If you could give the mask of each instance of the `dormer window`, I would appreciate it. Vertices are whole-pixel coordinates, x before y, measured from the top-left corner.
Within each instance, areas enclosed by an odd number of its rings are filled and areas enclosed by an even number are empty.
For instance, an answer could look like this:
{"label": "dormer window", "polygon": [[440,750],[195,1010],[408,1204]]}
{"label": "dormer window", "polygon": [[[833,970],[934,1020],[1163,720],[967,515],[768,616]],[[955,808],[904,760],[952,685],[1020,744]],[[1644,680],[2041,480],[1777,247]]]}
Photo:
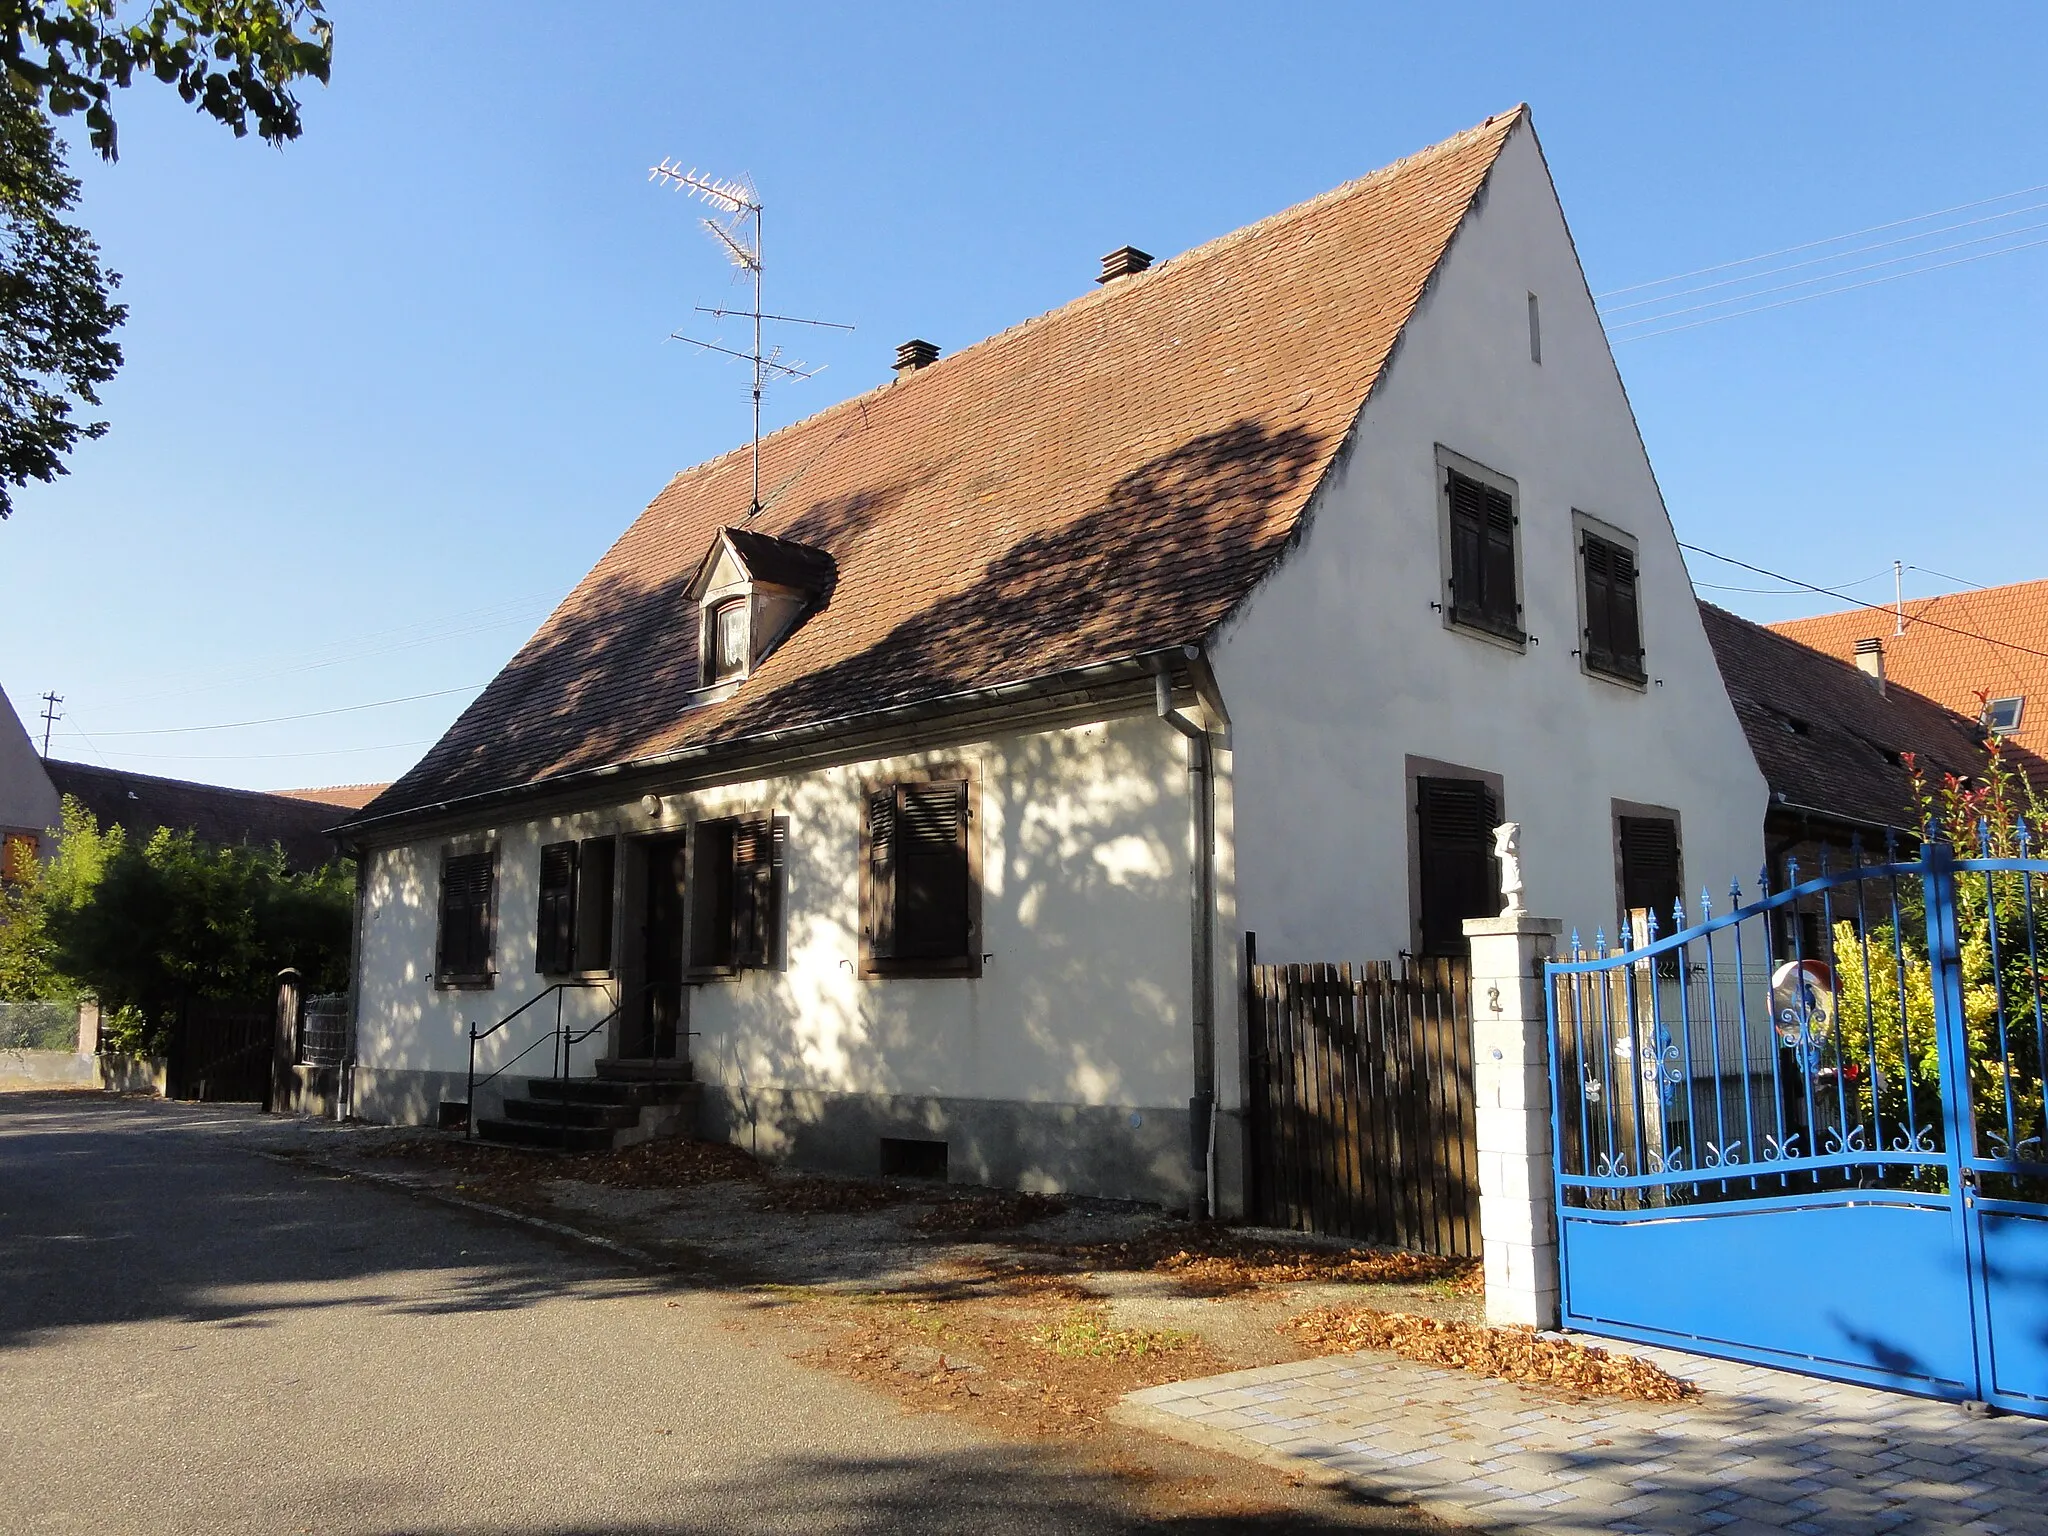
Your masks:
{"label": "dormer window", "polygon": [[711,608],[706,626],[713,647],[709,681],[715,684],[745,677],[750,661],[750,645],[749,600],[744,595],[721,600]]}
{"label": "dormer window", "polygon": [[721,528],[689,587],[689,598],[696,606],[699,624],[699,689],[721,699],[735,689],[829,597],[836,569],[832,558],[822,551],[747,529]]}

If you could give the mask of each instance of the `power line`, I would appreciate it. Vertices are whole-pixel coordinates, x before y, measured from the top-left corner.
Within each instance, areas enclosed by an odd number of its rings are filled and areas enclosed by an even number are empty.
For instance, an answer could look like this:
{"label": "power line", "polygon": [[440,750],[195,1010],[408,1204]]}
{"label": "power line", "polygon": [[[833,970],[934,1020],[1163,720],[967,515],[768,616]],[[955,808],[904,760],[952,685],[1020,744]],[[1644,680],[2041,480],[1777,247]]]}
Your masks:
{"label": "power line", "polygon": [[[1832,597],[1856,607],[1882,614],[1888,618],[1895,617],[1893,608],[1856,599],[1840,591],[1820,586],[1682,541],[1679,547],[1811,592]],[[1932,619],[1915,616],[1909,622],[2032,656],[2048,659],[2048,652],[2007,640],[1944,624]]]}
{"label": "power line", "polygon": [[2048,238],[2026,243],[1909,271],[1889,275],[1747,309],[1734,311],[1681,325],[1612,339],[1614,345],[1672,334],[1841,293],[1883,284],[1904,278],[1961,265],[2048,244]]}
{"label": "power line", "polygon": [[[1695,294],[1754,282],[1789,271],[1816,265],[1825,265],[1877,250],[1922,241],[1959,230],[2015,217],[2021,214],[2048,208],[2048,202],[2030,204],[2004,212],[1849,249],[1683,290],[1608,308],[1608,314],[1666,303]],[[1993,239],[2002,237],[1995,234],[1982,238]],[[1811,281],[1825,281],[1825,274]],[[2001,234],[2017,233],[2022,231],[2008,230]],[[1908,260],[1911,256],[1902,256],[1896,260]]]}
{"label": "power line", "polygon": [[317,758],[395,750],[429,744],[437,738],[423,738],[413,741],[357,747],[273,753],[213,754],[149,753],[120,751],[117,755],[126,758],[155,761],[222,762]]}
{"label": "power line", "polygon": [[1611,297],[1726,270],[1808,250],[1941,217],[2048,190],[2048,184],[2043,184],[1834,236],[1677,274],[1668,277],[1618,288],[1594,295],[1596,302]]}
{"label": "power line", "polygon": [[105,731],[98,733],[110,737],[152,736],[170,734],[188,734],[283,723],[363,711],[376,708],[476,691],[485,685],[470,685],[361,704],[283,716],[199,726]]}
{"label": "power line", "polygon": [[[2016,235],[2048,228],[2047,220],[1985,236],[1831,272],[1718,300],[1621,322],[1615,329],[1656,324],[1685,315],[1721,307],[1885,267],[2010,238]],[[1928,267],[1914,270],[1935,270],[1939,267]],[[1992,255],[2004,252],[1988,252],[1983,254]],[[2024,249],[2024,244],[2011,249]],[[1894,274],[1903,277],[1911,273]]]}
{"label": "power line", "polygon": [[1918,565],[1909,565],[1905,568],[1927,574],[1970,590],[1985,590],[1984,584],[1975,583]]}

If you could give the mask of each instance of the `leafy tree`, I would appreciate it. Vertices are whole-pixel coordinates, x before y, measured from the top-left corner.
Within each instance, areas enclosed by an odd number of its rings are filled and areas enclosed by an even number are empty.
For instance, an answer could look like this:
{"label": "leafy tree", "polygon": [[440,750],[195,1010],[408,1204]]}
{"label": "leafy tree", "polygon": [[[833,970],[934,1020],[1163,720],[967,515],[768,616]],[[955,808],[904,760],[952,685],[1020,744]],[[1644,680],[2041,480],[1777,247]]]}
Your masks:
{"label": "leafy tree", "polygon": [[163,828],[138,846],[116,827],[102,834],[91,814],[67,796],[60,851],[36,877],[9,893],[0,915],[0,995],[11,999],[97,997],[122,1048],[159,1048],[180,1006],[189,998],[259,998],[271,992],[278,969],[296,965],[313,991],[336,990],[345,984],[353,903],[353,879],[339,862],[304,875],[290,870],[281,851],[215,846]]}
{"label": "leafy tree", "polygon": [[175,86],[183,100],[244,136],[253,122],[260,137],[279,145],[301,133],[299,105],[291,89],[302,78],[328,81],[333,41],[321,0],[149,0],[138,6],[119,0],[0,0],[0,64],[11,83],[37,106],[63,117],[83,110],[93,148],[109,161],[117,157],[117,132],[112,110],[112,92],[128,86],[139,71]]}
{"label": "leafy tree", "polygon": [[53,909],[78,907],[89,901],[109,860],[125,846],[125,830],[118,825],[102,833],[93,814],[68,795],[63,799],[57,848],[53,858],[30,869],[27,879],[0,891],[0,1001],[75,1000],[80,988],[59,969],[55,941],[50,932],[49,914]]}
{"label": "leafy tree", "polygon": [[99,405],[98,387],[112,378],[123,359],[111,335],[127,311],[110,296],[120,277],[101,266],[98,248],[87,232],[63,218],[77,203],[78,182],[65,171],[63,157],[47,119],[25,97],[0,85],[0,519],[12,512],[11,487],[55,480],[77,439],[103,436],[108,424],[73,420],[76,404]]}
{"label": "leafy tree", "polygon": [[[2020,1157],[2048,1162],[2048,1122],[2044,1122],[2043,1041],[2048,1035],[2043,983],[2048,980],[2048,881],[2023,871],[1965,871],[1954,882],[1964,1028],[1968,1043],[1970,1095],[1986,1153],[2020,1145]],[[1930,1125],[1939,1118],[1940,1093],[1932,968],[1928,956],[1923,892],[1901,883],[1896,931],[1888,914],[1861,939],[1848,921],[1835,925],[1838,1032],[1834,1050],[1851,1085],[1853,1118],[1881,1114],[1889,1141],[1912,1124]],[[2010,763],[1996,738],[1988,744],[1985,774],[1968,783],[1952,775],[1932,784],[1909,755],[1917,824],[1929,827],[1963,858],[2014,859],[2039,855],[2048,825],[2048,797]]]}
{"label": "leafy tree", "polygon": [[174,85],[184,99],[242,136],[251,129],[275,145],[298,137],[302,123],[292,86],[304,77],[327,81],[333,40],[319,0],[56,0],[0,0],[0,320],[0,520],[12,513],[11,487],[55,480],[78,439],[103,436],[106,422],[73,420],[78,405],[98,406],[98,389],[115,375],[123,355],[111,337],[127,311],[111,297],[120,277],[104,267],[90,234],[64,219],[77,203],[78,183],[68,172],[50,118],[83,112],[91,145],[106,160],[118,157],[112,96],[142,72]]}

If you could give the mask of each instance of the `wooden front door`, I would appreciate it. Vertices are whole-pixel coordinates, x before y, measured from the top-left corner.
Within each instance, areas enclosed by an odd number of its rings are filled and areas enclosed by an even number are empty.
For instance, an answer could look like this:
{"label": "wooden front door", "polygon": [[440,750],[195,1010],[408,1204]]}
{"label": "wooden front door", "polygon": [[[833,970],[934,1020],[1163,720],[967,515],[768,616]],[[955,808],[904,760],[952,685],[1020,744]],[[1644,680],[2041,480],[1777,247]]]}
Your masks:
{"label": "wooden front door", "polygon": [[679,1056],[685,1028],[682,1017],[686,943],[684,896],[687,864],[685,839],[680,837],[655,840],[646,849],[646,886],[642,906],[644,971],[636,1005],[627,1010],[628,1036],[622,1057],[640,1060],[674,1060]]}

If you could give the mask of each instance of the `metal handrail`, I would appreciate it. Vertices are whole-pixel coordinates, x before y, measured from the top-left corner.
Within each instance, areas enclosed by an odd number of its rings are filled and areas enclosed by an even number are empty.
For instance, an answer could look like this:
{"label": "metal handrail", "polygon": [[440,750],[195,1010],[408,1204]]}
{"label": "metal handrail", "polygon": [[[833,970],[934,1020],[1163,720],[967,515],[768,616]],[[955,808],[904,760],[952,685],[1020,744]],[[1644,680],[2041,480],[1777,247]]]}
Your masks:
{"label": "metal handrail", "polygon": [[[479,1030],[473,1020],[469,1026],[468,1088],[465,1103],[465,1139],[475,1137],[475,1090],[508,1070],[545,1041],[552,1042],[550,1077],[559,1080],[566,1078],[572,1047],[589,1038],[621,1015],[629,998],[642,995],[659,983],[651,981],[613,999],[611,1008],[600,1018],[582,1030],[564,1024],[562,1017],[562,994],[570,989],[610,988],[607,978],[554,983],[486,1029]],[[528,1046],[481,1077],[476,1074],[476,1050],[478,1043],[491,1037],[553,994],[556,1002],[555,1024],[548,1032],[535,1038]]]}

